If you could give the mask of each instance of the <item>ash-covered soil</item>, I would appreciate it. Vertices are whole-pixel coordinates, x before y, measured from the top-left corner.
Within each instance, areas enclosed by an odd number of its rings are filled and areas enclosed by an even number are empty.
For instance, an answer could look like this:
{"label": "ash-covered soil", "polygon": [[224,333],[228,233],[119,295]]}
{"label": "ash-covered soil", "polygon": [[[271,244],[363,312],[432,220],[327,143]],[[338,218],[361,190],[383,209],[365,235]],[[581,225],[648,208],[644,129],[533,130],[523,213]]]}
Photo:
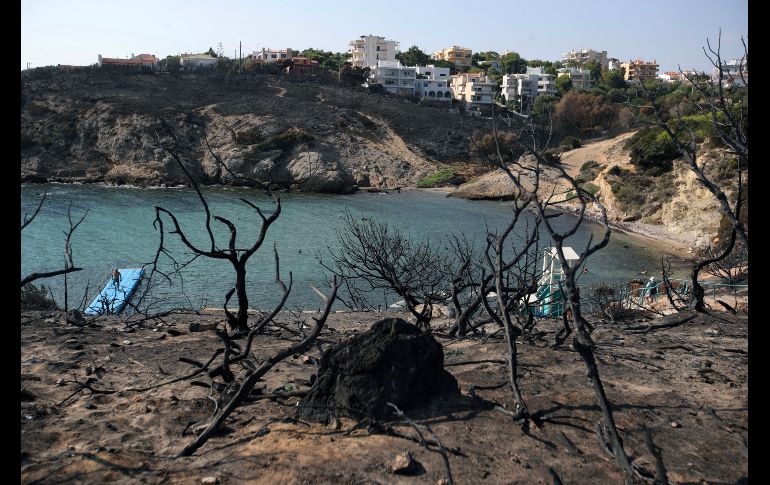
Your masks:
{"label": "ash-covered soil", "polygon": [[[412,441],[379,432],[377,427],[344,418],[326,425],[296,419],[298,397],[253,400],[236,409],[223,429],[191,457],[173,457],[195,438],[194,431],[214,412],[217,393],[206,374],[146,391],[133,391],[192,373],[196,367],[178,359],[185,358],[205,363],[222,343],[213,331],[190,332],[190,324],[224,323],[223,314],[179,313],[137,324],[118,317],[104,317],[83,328],[68,324],[64,314],[22,313],[21,318],[21,483],[335,483],[437,484],[447,476],[441,455]],[[552,472],[567,484],[623,483],[614,461],[601,446],[595,430],[600,413],[578,354],[567,347],[551,348],[558,321],[540,321],[533,336],[519,339],[520,383],[534,422],[526,429],[493,407],[512,407],[511,391],[506,384],[505,341],[490,325],[485,333],[458,340],[442,337],[442,321],[434,321],[434,334],[443,347],[445,367],[458,381],[461,394],[406,413],[414,422],[428,424],[446,448],[454,483],[554,483]],[[643,473],[655,475],[655,459],[645,444],[644,427],[649,427],[671,483],[748,483],[748,316],[717,313],[699,316],[683,325],[638,334],[629,330],[642,324],[597,324],[593,334],[601,374],[627,454]],[[320,338],[308,353],[279,363],[257,386],[265,392],[307,390],[322,350],[365,330],[382,317],[407,315],[388,313],[332,313]],[[281,315],[285,329],[274,328],[255,339],[254,355],[261,360],[299,338],[298,315]],[[407,450],[419,464],[411,476],[390,473],[389,466]],[[404,434],[415,433],[407,423],[396,421],[389,424]],[[480,399],[470,396],[471,386]]]}

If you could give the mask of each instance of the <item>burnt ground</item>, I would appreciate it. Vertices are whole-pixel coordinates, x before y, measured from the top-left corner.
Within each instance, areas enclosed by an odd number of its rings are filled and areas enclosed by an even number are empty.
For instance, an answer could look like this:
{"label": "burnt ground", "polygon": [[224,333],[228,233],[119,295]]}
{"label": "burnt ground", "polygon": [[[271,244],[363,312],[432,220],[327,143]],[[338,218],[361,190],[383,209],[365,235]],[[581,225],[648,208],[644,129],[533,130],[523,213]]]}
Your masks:
{"label": "burnt ground", "polygon": [[[144,323],[126,332],[126,322],[116,317],[102,318],[89,327],[70,326],[63,314],[21,314],[21,465],[21,483],[342,483],[436,484],[446,476],[441,455],[409,440],[379,433],[346,417],[327,426],[295,419],[298,397],[256,400],[237,408],[222,430],[191,457],[173,458],[194,436],[191,430],[214,411],[209,378],[201,377],[172,384],[145,392],[124,391],[131,386],[147,386],[190,373],[195,367],[178,360],[183,357],[206,362],[220,342],[211,331],[189,332],[190,323],[222,322],[221,314],[177,314]],[[599,324],[593,332],[601,373],[626,450],[635,464],[654,475],[656,461],[645,445],[643,428],[649,426],[672,483],[744,483],[748,474],[748,316],[718,313],[699,317],[680,326],[642,334],[629,331],[626,324]],[[506,365],[494,362],[462,364],[471,361],[503,359],[505,345],[498,332],[454,341],[440,336],[448,371],[456,377],[462,394],[406,413],[411,419],[430,426],[446,448],[455,483],[554,483],[549,468],[565,483],[622,483],[622,475],[599,443],[595,430],[599,412],[578,354],[568,348],[550,348],[555,322],[541,322],[537,338],[520,340],[522,392],[539,425],[526,432],[507,416],[493,409],[493,403],[511,407],[512,399],[506,381]],[[317,371],[317,360],[297,356],[277,365],[257,386],[265,391],[308,389],[308,378]],[[322,349],[364,330],[386,314],[333,313],[318,342],[307,355],[318,358]],[[294,316],[282,316],[289,330],[276,330],[256,339],[255,354],[260,359],[287,345],[299,328]],[[415,476],[394,475],[387,470],[397,454],[408,450],[420,465]],[[75,379],[96,389],[120,391],[112,394],[95,394],[74,383]],[[393,426],[405,434],[413,433],[407,424],[398,422]],[[472,385],[483,402],[468,394]]]}

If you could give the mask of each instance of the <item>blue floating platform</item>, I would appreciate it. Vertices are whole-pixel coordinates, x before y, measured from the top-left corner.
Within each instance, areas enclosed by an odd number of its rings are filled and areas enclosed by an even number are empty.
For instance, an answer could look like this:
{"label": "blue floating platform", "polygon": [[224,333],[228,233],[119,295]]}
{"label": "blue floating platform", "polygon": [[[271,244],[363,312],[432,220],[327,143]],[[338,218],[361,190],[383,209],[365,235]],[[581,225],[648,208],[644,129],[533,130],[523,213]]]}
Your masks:
{"label": "blue floating platform", "polygon": [[121,313],[135,292],[144,274],[144,270],[140,268],[122,268],[118,270],[121,274],[120,284],[116,287],[110,279],[98,296],[93,301],[85,311],[84,313],[88,315],[117,314]]}

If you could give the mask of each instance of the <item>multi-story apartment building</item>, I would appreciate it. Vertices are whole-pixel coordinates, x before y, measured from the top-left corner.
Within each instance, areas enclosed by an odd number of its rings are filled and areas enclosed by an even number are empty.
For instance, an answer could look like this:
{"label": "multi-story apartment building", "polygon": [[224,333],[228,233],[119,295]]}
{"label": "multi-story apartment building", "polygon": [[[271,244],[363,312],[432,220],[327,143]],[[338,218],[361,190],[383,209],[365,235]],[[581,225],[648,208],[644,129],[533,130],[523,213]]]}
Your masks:
{"label": "multi-story apartment building", "polygon": [[573,62],[582,65],[592,60],[596,61],[604,68],[608,67],[607,51],[596,51],[592,49],[585,49],[585,48],[578,51],[572,50],[563,54],[562,59],[563,63]]}
{"label": "multi-story apartment building", "polygon": [[494,93],[497,87],[497,83],[488,79],[485,73],[463,73],[452,76],[452,90],[454,98],[464,103],[467,110],[476,114],[486,114],[491,112]]}
{"label": "multi-story apartment building", "polygon": [[585,89],[590,88],[592,83],[591,76],[591,71],[586,69],[572,68],[562,68],[557,71],[557,77],[567,76],[571,80],[573,88],[581,88]]}
{"label": "multi-story apartment building", "polygon": [[621,69],[622,65],[621,61],[619,59],[615,58],[608,58],[607,67],[608,70],[617,70]]}
{"label": "multi-story apartment building", "polygon": [[538,67],[528,67],[525,75],[532,79],[536,79],[538,95],[543,94],[556,94],[558,91],[555,85],[555,76],[545,72],[542,66]]}
{"label": "multi-story apartment building", "polygon": [[622,63],[622,67],[625,69],[624,78],[626,81],[633,82],[652,80],[656,79],[659,66],[655,60],[651,61],[645,61],[638,59],[636,60]]}
{"label": "multi-story apartment building", "polygon": [[[721,81],[724,87],[735,85],[742,86],[748,84],[748,62],[744,59],[733,59],[722,63],[722,77]],[[714,82],[718,82],[720,76],[719,69],[715,67],[712,72],[712,76],[711,77]]]}
{"label": "multi-story apartment building", "polygon": [[452,96],[452,90],[449,84],[451,77],[449,68],[436,67],[432,65],[426,66],[416,66],[415,95],[425,99],[451,102]]}
{"label": "multi-story apartment building", "polygon": [[503,76],[502,85],[502,93],[507,101],[518,101],[520,105],[520,112],[526,114],[530,113],[536,97],[542,94],[554,94],[558,92],[555,86],[555,76],[545,73],[542,67],[528,67],[526,73],[516,74],[508,74]]}
{"label": "multi-story apartment building", "polygon": [[354,67],[367,67],[376,68],[378,61],[388,61],[392,62],[396,61],[395,56],[399,43],[392,40],[386,40],[385,37],[367,35],[363,35],[359,38],[350,42],[350,61]]}
{"label": "multi-story apartment building", "polygon": [[457,68],[470,68],[472,65],[472,50],[470,49],[458,46],[451,46],[453,47],[446,48],[436,52],[432,56],[433,59],[450,61],[454,63]]}
{"label": "multi-story apartment building", "polygon": [[538,94],[538,88],[537,77],[530,78],[525,74],[507,74],[503,76],[501,89],[506,102],[518,101],[520,106],[519,112],[526,114],[530,113],[534,101]]}
{"label": "multi-story apartment building", "polygon": [[384,61],[380,60],[371,70],[369,84],[380,84],[390,93],[406,96],[410,96],[415,94],[416,68],[404,66],[398,61]]}
{"label": "multi-story apartment building", "polygon": [[275,62],[281,60],[291,59],[296,52],[289,48],[281,50],[277,50],[268,48],[262,48],[261,51],[253,51],[253,57],[258,60],[266,63]]}

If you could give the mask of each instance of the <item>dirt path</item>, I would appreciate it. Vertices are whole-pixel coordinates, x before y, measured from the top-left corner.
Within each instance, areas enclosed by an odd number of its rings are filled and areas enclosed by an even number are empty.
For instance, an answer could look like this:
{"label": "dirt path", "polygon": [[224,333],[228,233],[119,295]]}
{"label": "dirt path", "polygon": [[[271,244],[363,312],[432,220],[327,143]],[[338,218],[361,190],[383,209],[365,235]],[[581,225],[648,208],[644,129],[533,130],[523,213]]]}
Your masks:
{"label": "dirt path", "polygon": [[[297,398],[255,401],[237,409],[223,430],[190,458],[172,457],[195,437],[190,430],[214,411],[209,378],[197,377],[200,387],[185,381],[144,392],[120,391],[132,386],[147,386],[189,373],[195,367],[179,361],[180,356],[206,362],[221,342],[210,332],[188,332],[189,323],[222,322],[221,315],[177,314],[126,333],[124,324],[116,318],[103,318],[95,328],[67,326],[63,315],[21,315],[21,483],[103,482],[138,483],[251,483],[341,483],[435,484],[446,476],[441,456],[411,441],[381,434],[344,417],[337,426],[301,422],[293,418]],[[623,325],[598,325],[593,333],[600,368],[625,447],[633,462],[653,474],[655,461],[644,444],[643,426],[650,427],[672,483],[741,483],[748,475],[747,326],[746,316],[724,317],[701,317],[678,328],[642,334],[626,332]],[[565,483],[622,483],[614,461],[601,449],[593,427],[599,415],[579,357],[567,348],[554,349],[549,346],[559,322],[542,320],[531,338],[520,341],[521,387],[538,425],[526,433],[506,416],[493,410],[493,402],[509,407],[513,404],[506,385],[505,344],[498,334],[458,340],[436,337],[443,345],[446,367],[459,381],[461,395],[406,413],[413,419],[430,425],[445,447],[456,451],[448,454],[455,483],[531,483],[551,483],[549,468]],[[264,393],[279,389],[305,389],[317,366],[298,357],[281,363],[257,385]],[[334,314],[310,355],[319,358],[322,350],[365,329],[383,314]],[[256,338],[254,352],[261,359],[295,338],[290,332],[277,330]],[[397,454],[408,450],[420,464],[414,477],[395,475],[387,470]],[[75,379],[97,389],[119,391],[113,394],[79,392]],[[407,424],[393,423],[402,433],[413,433]],[[284,317],[290,329],[298,329],[291,316]],[[482,401],[472,398],[468,390],[473,385]],[[446,322],[436,321],[437,331]]]}
{"label": "dirt path", "polygon": [[579,174],[580,168],[586,162],[592,160],[604,165],[610,163],[622,165],[627,164],[630,158],[627,153],[624,153],[621,148],[625,141],[631,137],[636,132],[629,132],[610,139],[587,143],[582,147],[565,152],[561,156],[561,164],[570,176],[575,177]]}

